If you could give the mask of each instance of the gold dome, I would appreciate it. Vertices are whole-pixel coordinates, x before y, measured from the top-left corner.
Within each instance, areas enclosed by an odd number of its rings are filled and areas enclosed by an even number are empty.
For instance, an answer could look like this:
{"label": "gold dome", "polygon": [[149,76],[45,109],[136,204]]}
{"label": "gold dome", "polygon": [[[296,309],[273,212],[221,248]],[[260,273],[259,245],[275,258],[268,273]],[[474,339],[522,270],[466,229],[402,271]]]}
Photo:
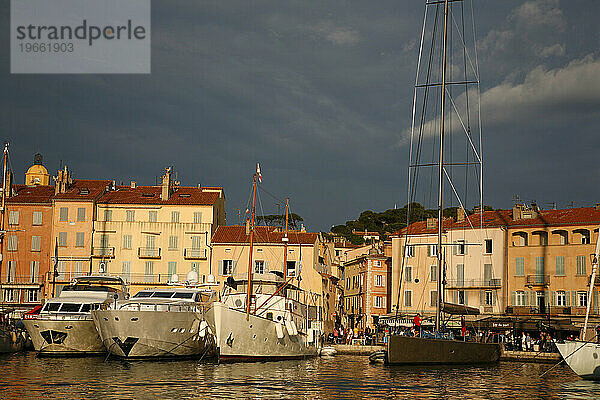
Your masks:
{"label": "gold dome", "polygon": [[31,166],[26,173],[25,180],[25,184],[29,186],[42,185],[49,185],[49,174],[47,170],[41,163],[41,155],[37,154],[34,160],[34,165]]}

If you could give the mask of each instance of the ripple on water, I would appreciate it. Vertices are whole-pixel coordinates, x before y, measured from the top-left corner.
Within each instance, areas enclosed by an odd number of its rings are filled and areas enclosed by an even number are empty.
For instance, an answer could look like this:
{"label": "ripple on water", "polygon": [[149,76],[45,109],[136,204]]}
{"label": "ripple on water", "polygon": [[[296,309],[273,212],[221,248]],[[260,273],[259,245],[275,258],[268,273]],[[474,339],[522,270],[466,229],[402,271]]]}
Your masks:
{"label": "ripple on water", "polygon": [[424,398],[447,399],[465,398],[474,399],[546,399],[550,398],[589,399],[600,399],[600,384],[581,380],[565,366],[558,366],[543,378],[539,378],[551,365],[504,362],[490,366],[465,367],[437,366],[430,367],[370,365],[366,357],[342,356],[326,359],[264,363],[218,364],[202,361],[135,361],[105,360],[101,357],[64,359],[38,358],[31,352],[0,357],[2,365],[2,384],[0,388],[0,399],[48,398],[84,399],[163,398],[187,399],[198,398],[261,398],[265,399],[298,398],[311,400],[345,398]]}

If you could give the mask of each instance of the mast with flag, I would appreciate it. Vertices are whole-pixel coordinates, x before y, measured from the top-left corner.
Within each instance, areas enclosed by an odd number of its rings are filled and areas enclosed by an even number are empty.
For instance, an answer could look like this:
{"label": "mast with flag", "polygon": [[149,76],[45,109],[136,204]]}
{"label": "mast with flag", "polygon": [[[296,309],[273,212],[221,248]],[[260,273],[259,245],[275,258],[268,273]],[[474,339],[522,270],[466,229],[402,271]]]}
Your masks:
{"label": "mast with flag", "polygon": [[246,320],[248,320],[251,308],[252,290],[252,264],[254,227],[255,217],[255,202],[256,198],[257,182],[262,182],[262,178],[259,164],[258,162],[256,172],[254,175],[253,192],[253,197],[251,214],[250,235],[249,255],[248,272],[248,279],[246,313]]}

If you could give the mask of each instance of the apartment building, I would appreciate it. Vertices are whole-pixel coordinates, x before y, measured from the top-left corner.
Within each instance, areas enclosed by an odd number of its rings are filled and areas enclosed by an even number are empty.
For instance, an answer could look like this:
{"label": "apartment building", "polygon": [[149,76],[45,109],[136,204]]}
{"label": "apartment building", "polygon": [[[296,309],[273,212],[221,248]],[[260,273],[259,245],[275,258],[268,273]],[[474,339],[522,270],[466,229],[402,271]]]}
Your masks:
{"label": "apartment building", "polygon": [[91,255],[93,272],[120,276],[130,284],[130,292],[133,294],[146,287],[153,287],[191,280],[205,282],[207,276],[214,273],[211,268],[211,238],[217,227],[225,223],[225,197],[223,189],[219,187],[189,187],[181,186],[174,180],[172,168],[166,168],[160,186],[138,186],[134,181],[128,186],[119,186],[105,193],[97,202]]}

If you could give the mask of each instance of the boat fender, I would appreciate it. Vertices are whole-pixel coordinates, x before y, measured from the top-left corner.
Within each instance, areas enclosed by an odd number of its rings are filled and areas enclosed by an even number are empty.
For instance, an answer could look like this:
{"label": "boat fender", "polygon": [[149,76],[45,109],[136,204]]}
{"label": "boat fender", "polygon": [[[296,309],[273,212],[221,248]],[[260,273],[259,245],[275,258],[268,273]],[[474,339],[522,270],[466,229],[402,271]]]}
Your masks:
{"label": "boat fender", "polygon": [[292,336],[293,336],[297,335],[297,331],[295,325],[293,321],[285,319],[285,325],[289,335]]}
{"label": "boat fender", "polygon": [[11,333],[12,339],[12,343],[16,343],[17,341],[17,337],[15,332],[13,330]]}
{"label": "boat fender", "polygon": [[200,323],[201,322],[197,319],[194,319],[190,328],[190,333],[194,334],[195,333],[198,331],[198,327]]}
{"label": "boat fender", "polygon": [[282,339],[284,338],[283,325],[278,323],[275,325],[276,332],[278,339]]}
{"label": "boat fender", "polygon": [[207,322],[203,320],[200,324],[199,334],[202,338],[206,336],[208,329],[209,328]]}

